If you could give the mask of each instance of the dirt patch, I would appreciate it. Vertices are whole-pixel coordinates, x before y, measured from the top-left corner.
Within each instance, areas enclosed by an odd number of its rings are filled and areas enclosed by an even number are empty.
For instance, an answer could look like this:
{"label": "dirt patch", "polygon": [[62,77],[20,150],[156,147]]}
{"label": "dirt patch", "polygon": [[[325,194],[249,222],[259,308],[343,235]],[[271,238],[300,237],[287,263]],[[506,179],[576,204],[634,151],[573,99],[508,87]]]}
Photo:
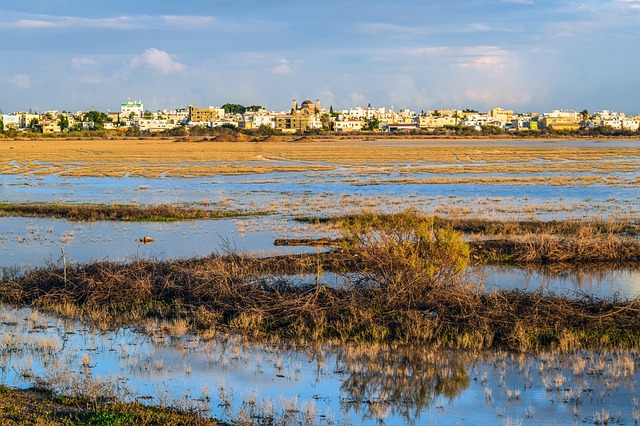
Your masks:
{"label": "dirt patch", "polygon": [[218,136],[214,139],[213,140],[217,142],[246,142],[251,141],[254,139],[253,138],[247,135],[240,133],[233,135],[220,135]]}
{"label": "dirt patch", "polygon": [[261,142],[267,142],[265,143],[274,142],[283,142],[283,138],[278,136],[268,136],[265,138],[258,141]]}
{"label": "dirt patch", "polygon": [[305,143],[314,142],[314,139],[306,136],[293,140],[295,141],[293,142],[301,143]]}

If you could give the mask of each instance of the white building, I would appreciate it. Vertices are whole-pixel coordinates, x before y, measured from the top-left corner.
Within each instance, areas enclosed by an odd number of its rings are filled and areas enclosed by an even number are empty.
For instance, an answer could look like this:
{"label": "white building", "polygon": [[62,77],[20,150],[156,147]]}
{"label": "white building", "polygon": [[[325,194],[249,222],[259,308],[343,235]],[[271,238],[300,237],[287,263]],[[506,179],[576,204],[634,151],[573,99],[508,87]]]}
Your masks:
{"label": "white building", "polygon": [[127,118],[131,116],[132,112],[136,117],[141,117],[144,113],[143,103],[141,101],[137,101],[133,102],[129,99],[126,103],[121,104],[121,113],[123,118]]}
{"label": "white building", "polygon": [[20,117],[17,115],[3,115],[1,116],[4,126],[4,128],[7,129],[11,128],[18,129],[20,126]]}
{"label": "white building", "polygon": [[362,131],[362,121],[358,120],[348,120],[346,121],[336,121],[332,123],[333,131],[340,132],[345,132]]}
{"label": "white building", "polygon": [[137,121],[141,131],[153,132],[157,132],[167,130],[176,127],[176,123],[172,120],[162,119],[141,119]]}

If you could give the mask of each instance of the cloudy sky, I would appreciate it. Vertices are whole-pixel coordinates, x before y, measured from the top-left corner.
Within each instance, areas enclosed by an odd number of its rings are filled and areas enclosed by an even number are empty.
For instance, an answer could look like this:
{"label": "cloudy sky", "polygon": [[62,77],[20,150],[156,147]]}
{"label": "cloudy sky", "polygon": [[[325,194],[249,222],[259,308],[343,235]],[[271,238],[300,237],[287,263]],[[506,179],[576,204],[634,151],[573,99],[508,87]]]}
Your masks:
{"label": "cloudy sky", "polygon": [[632,114],[640,112],[640,0],[460,0],[456,1],[408,0],[397,2],[370,0],[326,0],[311,3],[298,0],[188,1],[144,0],[0,0],[0,107],[4,113],[19,110],[116,110],[127,98],[143,100],[146,109],[220,105],[226,102],[263,105],[274,110],[288,110],[292,99],[319,98],[324,106],[347,108],[357,104],[422,110],[455,107],[485,110],[497,106],[522,112],[558,109],[611,109]]}

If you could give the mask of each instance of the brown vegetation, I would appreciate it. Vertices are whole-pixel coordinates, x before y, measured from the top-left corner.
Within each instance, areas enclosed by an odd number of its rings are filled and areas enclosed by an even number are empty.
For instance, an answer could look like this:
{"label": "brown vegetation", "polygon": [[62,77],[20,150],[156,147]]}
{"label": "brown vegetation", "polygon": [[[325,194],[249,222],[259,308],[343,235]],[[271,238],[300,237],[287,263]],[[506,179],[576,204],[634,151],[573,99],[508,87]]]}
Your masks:
{"label": "brown vegetation", "polygon": [[[542,143],[507,147],[494,144],[490,141],[477,141],[461,144],[453,140],[418,140],[403,138],[388,138],[373,142],[357,138],[310,138],[298,139],[294,136],[280,136],[278,140],[256,137],[246,141],[239,141],[237,135],[219,135],[231,138],[228,142],[218,141],[204,144],[195,139],[166,140],[162,139],[68,140],[34,141],[13,140],[0,142],[0,157],[5,161],[0,166],[0,172],[6,174],[21,174],[25,173],[85,176],[116,176],[133,175],[155,177],[162,175],[175,176],[209,176],[222,173],[261,173],[266,171],[287,170],[289,166],[302,170],[332,169],[337,163],[359,169],[364,164],[373,167],[367,173],[375,172],[382,166],[387,166],[398,172],[475,173],[539,173],[565,167],[570,171],[588,172],[600,176],[616,170],[637,170],[640,149],[633,146],[585,146],[568,147]],[[270,158],[277,158],[281,163],[270,166],[264,163]],[[294,162],[295,166],[281,162]]]}
{"label": "brown vegetation", "polygon": [[[466,235],[470,242],[471,261],[476,264],[501,264],[522,265],[569,264],[573,265],[603,263],[640,262],[640,222],[631,220],[609,220],[595,219],[585,220],[543,221],[537,220],[509,221],[478,219],[457,219],[434,217],[433,224],[441,228],[449,228]],[[301,218],[297,220],[313,222],[330,222],[339,228],[350,230],[354,223],[365,221],[395,221],[402,215],[364,213],[357,215],[329,218]],[[344,245],[344,240],[336,240],[333,245]]]}
{"label": "brown vegetation", "polygon": [[211,210],[187,208],[173,205],[154,205],[144,206],[122,205],[81,205],[46,203],[30,203],[20,204],[0,203],[0,216],[20,216],[65,218],[69,220],[78,221],[112,220],[125,221],[165,221],[222,218],[260,215],[260,212],[247,213],[242,211],[224,210]]}
{"label": "brown vegetation", "polygon": [[[602,300],[585,296],[572,298],[538,292],[504,291],[486,292],[465,280],[462,271],[470,256],[467,245],[452,228],[439,226],[433,219],[406,212],[396,216],[374,217],[352,222],[349,234],[350,242],[339,252],[259,259],[235,254],[192,260],[158,262],[147,260],[136,260],[126,264],[109,262],[36,270],[0,286],[0,300],[83,317],[107,327],[134,323],[142,326],[160,319],[169,325],[176,321],[183,321],[185,329],[207,334],[228,330],[263,339],[285,338],[300,341],[330,341],[425,342],[436,348],[484,349],[498,347],[527,350],[555,347],[601,347],[640,348],[640,300]],[[344,277],[343,285],[333,286],[314,280],[299,285],[290,275],[318,273],[333,271]]]}

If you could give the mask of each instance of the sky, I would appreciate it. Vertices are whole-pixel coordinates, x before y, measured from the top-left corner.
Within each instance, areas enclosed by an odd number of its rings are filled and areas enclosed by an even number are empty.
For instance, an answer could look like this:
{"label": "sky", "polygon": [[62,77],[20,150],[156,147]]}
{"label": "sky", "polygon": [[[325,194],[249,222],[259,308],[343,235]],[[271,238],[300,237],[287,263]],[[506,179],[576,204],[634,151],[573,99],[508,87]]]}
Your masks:
{"label": "sky", "polygon": [[323,106],[344,109],[356,106],[407,108],[417,111],[460,107],[486,111],[496,106],[521,112],[567,109],[596,111],[606,109],[633,114],[640,114],[640,0],[579,1],[523,0],[460,0],[456,1],[408,0],[397,2],[373,0],[324,0],[316,3],[297,0],[190,0],[186,1],[146,0],[0,0],[0,108],[4,114],[20,110],[117,110],[126,99],[141,100],[147,110],[183,108],[190,104],[202,107],[234,103],[263,106],[277,111],[290,109],[292,99],[320,99]]}

